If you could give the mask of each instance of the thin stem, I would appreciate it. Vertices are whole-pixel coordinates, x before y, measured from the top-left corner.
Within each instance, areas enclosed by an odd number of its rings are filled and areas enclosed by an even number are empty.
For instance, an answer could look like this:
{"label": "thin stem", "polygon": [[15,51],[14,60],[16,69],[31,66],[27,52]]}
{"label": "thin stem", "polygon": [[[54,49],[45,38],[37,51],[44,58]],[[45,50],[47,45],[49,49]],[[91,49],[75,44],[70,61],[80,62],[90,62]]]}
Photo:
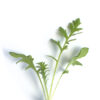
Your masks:
{"label": "thin stem", "polygon": [[35,71],[39,79],[40,83],[42,87],[43,92],[45,99],[46,100],[47,100],[46,97],[45,90],[43,86],[43,84],[41,80],[40,76],[36,70],[35,68]]}
{"label": "thin stem", "polygon": [[62,53],[62,51],[61,51],[58,57],[58,59],[56,63],[55,68],[53,75],[52,82],[51,81],[51,86],[49,94],[49,96],[51,96],[52,86],[53,88],[53,83],[55,76],[56,71],[58,66],[58,63],[60,59],[60,57]]}
{"label": "thin stem", "polygon": [[[63,71],[61,75],[59,78],[55,88],[53,92],[52,97],[53,97],[56,90],[58,86],[63,75]],[[66,71],[70,65],[70,62],[65,69]]]}
{"label": "thin stem", "polygon": [[46,92],[47,98],[47,100],[49,100],[49,98],[47,86],[45,80],[43,79],[44,84]]}
{"label": "thin stem", "polygon": [[[58,64],[62,53],[64,51],[62,50],[61,50],[57,60],[56,63],[54,71],[52,80],[51,85],[51,86],[49,94],[49,98],[50,96],[51,97],[51,95],[53,84],[56,72],[57,68],[58,68]],[[63,46],[63,48],[66,44],[66,40]],[[50,98],[50,99],[51,99],[51,98]]]}
{"label": "thin stem", "polygon": [[62,76],[60,76],[55,88],[53,92],[52,97],[53,97],[58,86],[58,84],[59,84],[63,74],[60,75]]}

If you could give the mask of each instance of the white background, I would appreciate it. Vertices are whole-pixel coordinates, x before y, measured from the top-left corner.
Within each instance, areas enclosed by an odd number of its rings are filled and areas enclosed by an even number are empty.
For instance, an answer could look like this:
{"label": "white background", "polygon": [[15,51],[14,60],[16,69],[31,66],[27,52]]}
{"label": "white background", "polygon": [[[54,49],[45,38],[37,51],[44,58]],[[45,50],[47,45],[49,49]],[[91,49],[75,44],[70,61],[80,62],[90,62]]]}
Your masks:
{"label": "white background", "polygon": [[99,0],[0,0],[0,100],[41,100],[39,99],[35,96],[41,97],[41,91],[36,87],[38,83],[33,81],[35,81],[32,71],[24,71],[21,64],[16,65],[15,62],[8,54],[9,51],[15,51],[26,54],[31,54],[35,59],[35,61],[40,61],[45,59],[44,55],[49,54],[50,52],[50,48],[48,44],[48,39],[53,38],[57,28],[61,26],[65,28],[68,23],[76,18],[80,18],[82,23],[81,27],[84,29],[82,34],[78,36],[77,37],[78,40],[71,45],[84,47],[83,46],[89,47],[89,53],[86,57],[81,60],[84,66],[82,67],[76,66],[78,67],[73,67],[69,69],[69,74],[64,76],[61,81],[57,90],[54,97],[54,100],[100,100],[100,45],[100,5]]}

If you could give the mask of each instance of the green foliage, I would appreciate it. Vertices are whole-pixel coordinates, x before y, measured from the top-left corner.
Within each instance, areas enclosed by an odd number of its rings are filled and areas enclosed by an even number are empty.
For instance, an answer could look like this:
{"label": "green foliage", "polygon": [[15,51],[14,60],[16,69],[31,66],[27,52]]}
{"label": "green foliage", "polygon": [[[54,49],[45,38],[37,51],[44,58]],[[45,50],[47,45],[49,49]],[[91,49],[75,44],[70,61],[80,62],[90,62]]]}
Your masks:
{"label": "green foliage", "polygon": [[62,49],[60,42],[61,41],[57,41],[53,39],[50,39],[51,42],[58,46],[61,51]]}
{"label": "green foliage", "polygon": [[63,71],[63,74],[69,73],[69,71],[67,69]]}
{"label": "green foliage", "polygon": [[78,61],[76,60],[84,57],[87,55],[89,49],[85,47],[83,48],[81,48],[81,49],[77,56],[74,56],[70,62],[70,64],[75,65],[83,65]]}
{"label": "green foliage", "polygon": [[[49,58],[53,59],[56,63],[55,65],[53,74],[51,84],[49,87],[51,88],[49,89],[47,88],[48,76],[49,72],[50,74],[49,67],[46,63],[41,61],[41,62],[36,63],[36,66],[33,62],[34,58],[33,59],[31,55],[29,55],[27,56],[23,54],[12,52],[10,52],[10,55],[15,58],[20,59],[17,62],[17,63],[22,62],[26,63],[27,64],[29,65],[25,68],[27,69],[31,68],[35,71],[37,75],[43,90],[43,93],[45,97],[45,100],[51,100],[53,95],[54,95],[54,93],[59,83],[61,78],[64,74],[68,74],[69,72],[68,68],[69,68],[70,65],[74,65],[72,66],[78,65],[82,66],[82,63],[78,61],[80,59],[86,56],[89,50],[87,47],[81,48],[77,55],[73,57],[72,58],[69,63],[65,66],[64,70],[63,70],[61,75],[60,78],[59,78],[55,88],[53,92],[52,90],[53,84],[59,63],[61,59],[60,59],[64,50],[67,50],[70,43],[71,42],[76,40],[74,37],[72,40],[72,37],[76,35],[81,33],[80,30],[81,32],[82,28],[79,28],[79,27],[81,23],[79,18],[78,18],[74,20],[68,24],[67,29],[65,29],[61,27],[58,28],[58,35],[59,33],[62,39],[63,37],[64,42],[63,40],[63,44],[61,41],[57,40],[51,39],[51,42],[55,45],[53,46],[57,46],[60,50],[58,57],[56,57],[48,55]],[[48,90],[50,90],[49,92],[48,94]]]}
{"label": "green foliage", "polygon": [[60,35],[66,38],[67,41],[68,37],[66,30],[61,27],[59,27],[58,32]]}
{"label": "green foliage", "polygon": [[74,66],[74,65],[78,65],[82,66],[82,65],[79,61],[75,61],[71,64]]}
{"label": "green foliage", "polygon": [[86,47],[84,47],[84,49],[83,47],[75,58],[78,59],[86,56],[87,54],[89,49]]}
{"label": "green foliage", "polygon": [[38,64],[37,68],[39,69],[37,70],[39,74],[40,73],[41,74],[46,85],[47,81],[47,78],[49,70],[47,66],[48,65],[44,63],[46,62],[38,62],[40,63],[36,63]]}
{"label": "green foliage", "polygon": [[75,41],[77,39],[70,39],[68,42],[68,43],[72,41]]}
{"label": "green foliage", "polygon": [[56,61],[58,60],[54,57],[49,55],[46,55],[49,57]]}
{"label": "green foliage", "polygon": [[23,62],[29,65],[25,68],[28,69],[30,68],[35,69],[35,67],[33,63],[34,57],[33,59],[31,55],[26,56],[26,55],[12,52],[10,52],[10,55],[14,57],[15,58],[20,58],[20,60],[19,60],[15,63]]}
{"label": "green foliage", "polygon": [[73,21],[70,23],[69,22],[68,28],[70,32],[70,36],[69,34],[70,38],[71,36],[76,34],[74,33],[83,29],[81,28],[79,28],[79,26],[81,23],[79,18],[77,18],[77,19]]}

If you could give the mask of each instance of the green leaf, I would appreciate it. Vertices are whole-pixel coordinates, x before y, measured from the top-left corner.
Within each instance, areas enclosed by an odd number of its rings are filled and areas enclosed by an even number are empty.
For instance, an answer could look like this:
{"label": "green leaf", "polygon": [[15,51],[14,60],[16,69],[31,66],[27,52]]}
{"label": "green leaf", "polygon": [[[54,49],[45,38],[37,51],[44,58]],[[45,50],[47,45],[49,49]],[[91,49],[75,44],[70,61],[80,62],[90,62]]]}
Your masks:
{"label": "green leaf", "polygon": [[20,54],[13,52],[9,52],[10,55],[16,58],[22,57],[26,57],[25,56],[24,54]]}
{"label": "green leaf", "polygon": [[65,45],[62,49],[62,50],[66,50],[68,47],[68,45]]}
{"label": "green leaf", "polygon": [[77,39],[72,39],[67,42],[75,41]]}
{"label": "green leaf", "polygon": [[64,74],[69,73],[69,71],[68,70],[64,70],[63,73]]}
{"label": "green leaf", "polygon": [[73,36],[74,36],[78,34],[81,34],[83,32],[78,32],[72,35]]}
{"label": "green leaf", "polygon": [[43,80],[45,83],[46,85],[47,81],[47,78],[49,70],[47,66],[48,65],[44,63],[46,62],[38,62],[40,63],[36,63],[38,64],[37,69],[38,67],[38,73],[40,73],[42,75],[43,79]]}
{"label": "green leaf", "polygon": [[[74,56],[71,61],[69,62],[70,65],[76,62],[76,63],[79,63],[79,62],[76,61],[76,60],[85,57],[87,54],[89,49],[85,47],[80,49],[81,49],[77,56]],[[81,64],[81,63],[80,63]]]}
{"label": "green leaf", "polygon": [[73,35],[74,35],[75,32],[82,30],[82,28],[79,28],[79,26],[81,23],[79,18],[77,18],[77,19],[73,21],[70,23],[69,22],[68,28],[70,32],[69,38],[70,37]]}
{"label": "green leaf", "polygon": [[35,67],[33,63],[34,57],[33,59],[31,55],[29,55],[27,56],[23,54],[13,52],[9,52],[10,55],[15,58],[20,58],[20,60],[15,63],[23,62],[29,65],[27,66],[31,68],[34,69],[35,69]]}
{"label": "green leaf", "polygon": [[50,41],[58,46],[61,51],[62,49],[60,42],[61,41],[57,41],[53,39],[50,39]]}
{"label": "green leaf", "polygon": [[49,55],[46,55],[49,57],[56,61],[58,60],[54,57]]}
{"label": "green leaf", "polygon": [[75,31],[79,31],[83,29],[81,28],[76,28]]}
{"label": "green leaf", "polygon": [[83,64],[78,61],[74,61],[72,64],[73,66],[78,65],[83,66],[81,65]]}
{"label": "green leaf", "polygon": [[76,28],[77,27],[81,24],[81,23],[79,18],[78,18],[72,22]]}
{"label": "green leaf", "polygon": [[89,48],[85,47],[84,48],[83,47],[75,58],[78,59],[86,56],[88,52]]}
{"label": "green leaf", "polygon": [[60,35],[66,38],[67,41],[68,38],[67,34],[66,30],[65,30],[61,27],[60,26],[58,30]]}

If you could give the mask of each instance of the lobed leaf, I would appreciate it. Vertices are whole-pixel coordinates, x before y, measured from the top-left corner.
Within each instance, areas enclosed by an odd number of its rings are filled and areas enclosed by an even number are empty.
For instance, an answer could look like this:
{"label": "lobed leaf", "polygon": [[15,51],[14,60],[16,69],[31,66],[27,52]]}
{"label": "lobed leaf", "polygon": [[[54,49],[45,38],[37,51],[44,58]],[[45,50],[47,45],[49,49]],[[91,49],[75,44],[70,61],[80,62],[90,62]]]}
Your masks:
{"label": "lobed leaf", "polygon": [[70,23],[69,22],[68,28],[70,32],[70,33],[69,37],[73,35],[74,35],[75,32],[82,30],[82,28],[78,28],[81,23],[79,18],[77,18],[77,19],[73,21]]}
{"label": "lobed leaf", "polygon": [[66,38],[67,41],[68,38],[66,30],[61,27],[60,26],[58,30],[60,35]]}
{"label": "lobed leaf", "polygon": [[58,46],[61,51],[62,49],[60,42],[61,41],[57,41],[53,39],[50,39],[50,41]]}
{"label": "lobed leaf", "polygon": [[77,27],[81,24],[80,19],[78,17],[77,19],[73,21],[74,26]]}
{"label": "lobed leaf", "polygon": [[22,58],[20,60],[15,63],[23,62],[29,65],[28,66],[26,69],[31,68],[35,69],[35,67],[33,63],[33,59],[34,60],[31,55],[26,56],[26,55],[18,53],[13,52],[9,52],[10,55],[15,58]]}
{"label": "lobed leaf", "polygon": [[37,69],[38,67],[38,74],[39,72],[42,76],[45,83],[46,85],[47,81],[47,79],[49,68],[48,70],[47,64],[44,63],[46,62],[38,62],[40,63],[36,63],[38,64]]}

